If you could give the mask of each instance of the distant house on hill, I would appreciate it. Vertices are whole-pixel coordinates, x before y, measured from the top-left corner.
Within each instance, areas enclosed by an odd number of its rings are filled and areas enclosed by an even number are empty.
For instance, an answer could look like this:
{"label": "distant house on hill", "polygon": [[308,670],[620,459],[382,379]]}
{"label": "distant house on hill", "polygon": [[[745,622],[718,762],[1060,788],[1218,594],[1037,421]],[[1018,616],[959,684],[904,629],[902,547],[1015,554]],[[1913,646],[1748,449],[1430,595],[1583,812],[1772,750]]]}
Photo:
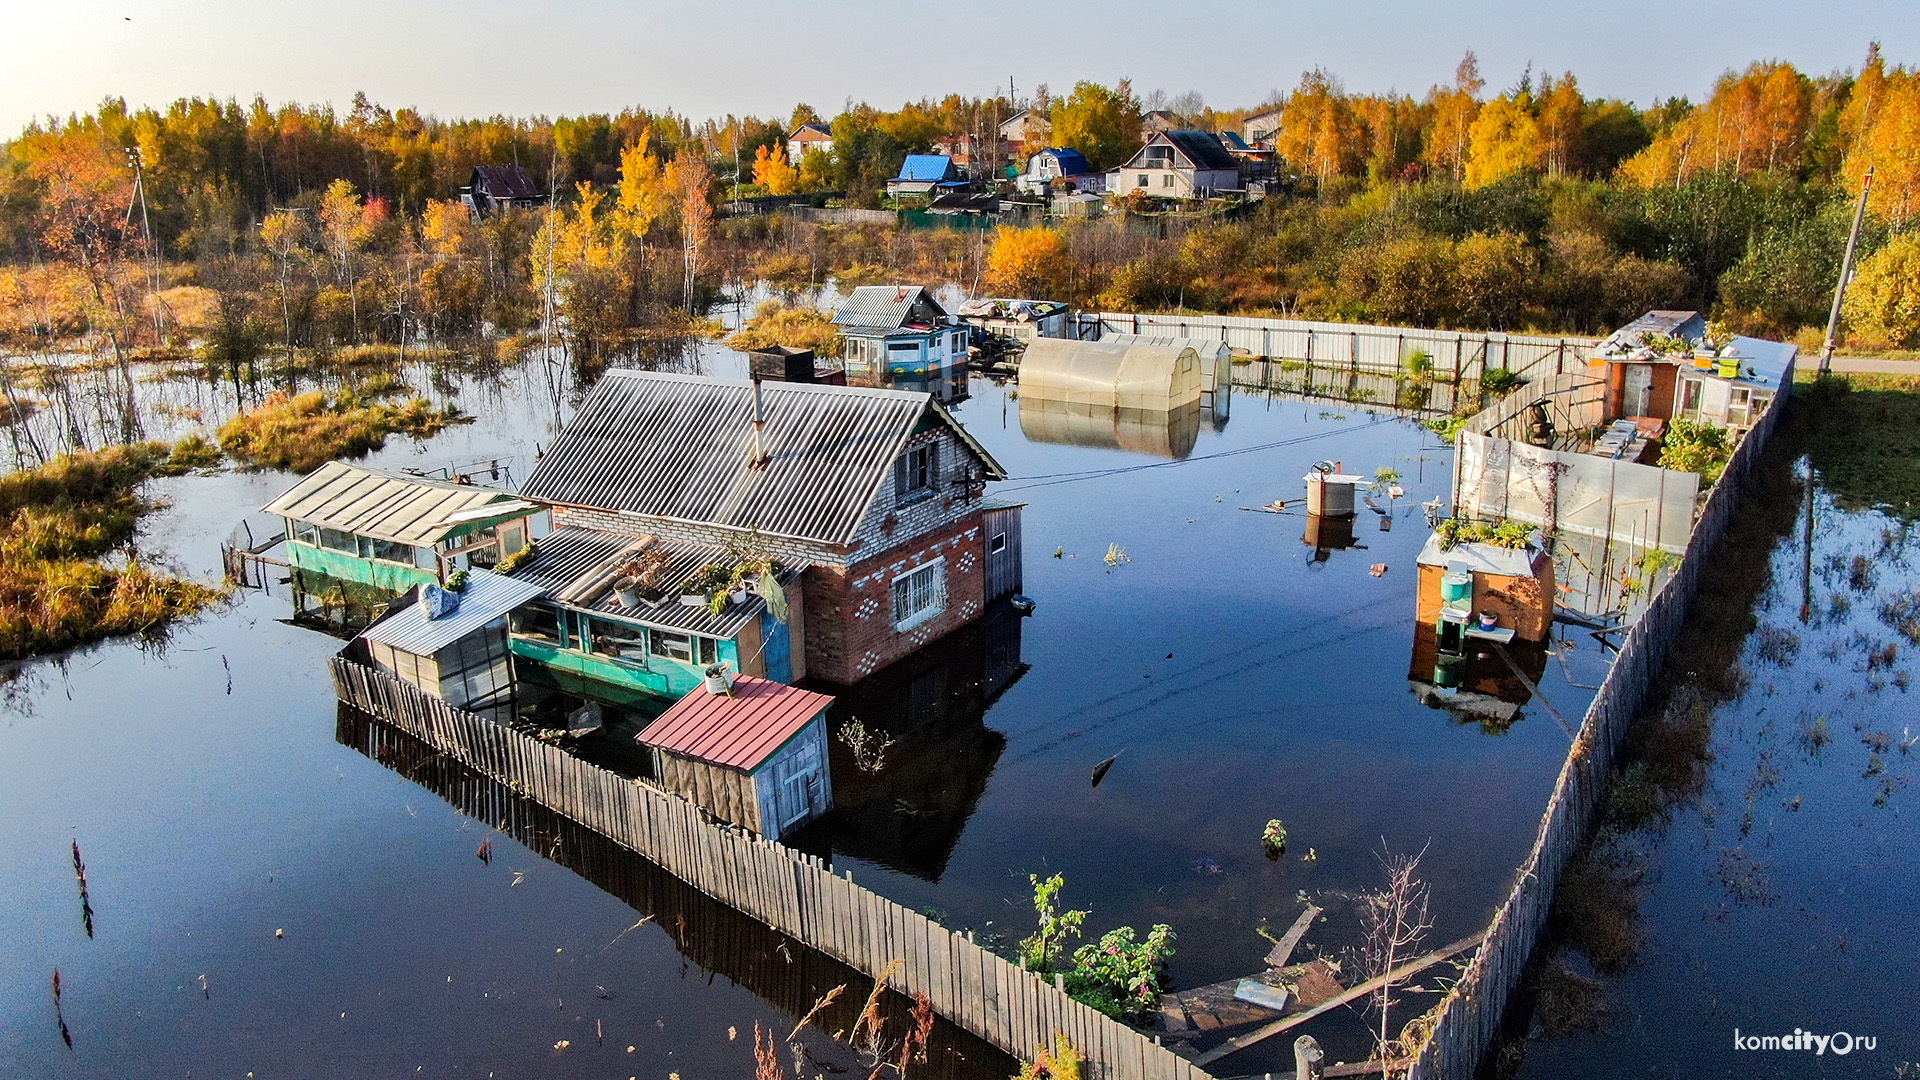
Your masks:
{"label": "distant house on hill", "polygon": [[1096,172],[1088,161],[1079,151],[1065,148],[1048,148],[1035,153],[1030,159],[1027,172],[1021,177],[1019,184],[1023,191],[1040,191],[1044,186],[1058,194],[1068,190],[1104,192],[1106,180],[1105,174]]}
{"label": "distant house on hill", "polygon": [[468,184],[460,190],[460,200],[473,215],[482,216],[501,209],[544,205],[548,198],[547,192],[541,191],[525,168],[515,165],[475,166]]}
{"label": "distant house on hill", "polygon": [[1051,138],[1052,126],[1048,116],[1030,109],[1024,109],[1014,114],[1000,125],[999,134],[1006,143],[1007,152],[1016,157],[1031,152],[1034,148],[1046,146]]}
{"label": "distant house on hill", "polygon": [[1279,105],[1256,113],[1246,118],[1242,126],[1242,138],[1248,146],[1256,148],[1272,148],[1282,125],[1283,110]]}
{"label": "distant house on hill", "polygon": [[1142,115],[1141,137],[1143,142],[1150,140],[1155,134],[1181,129],[1181,121],[1174,113],[1164,110],[1153,110]]}
{"label": "distant house on hill", "polygon": [[1155,133],[1137,153],[1109,177],[1109,193],[1125,197],[1135,192],[1159,198],[1200,199],[1240,188],[1240,165],[1218,137],[1208,132],[1196,130],[1175,130]]}
{"label": "distant house on hill", "polygon": [[887,181],[887,193],[890,197],[909,196],[930,196],[940,192],[964,187],[968,183],[950,156],[939,154],[908,154],[904,160],[899,175]]}
{"label": "distant house on hill", "polygon": [[824,124],[811,123],[802,125],[789,135],[786,145],[786,153],[790,164],[797,167],[808,150],[818,150],[824,153],[830,153],[833,146],[833,139],[830,127]]}

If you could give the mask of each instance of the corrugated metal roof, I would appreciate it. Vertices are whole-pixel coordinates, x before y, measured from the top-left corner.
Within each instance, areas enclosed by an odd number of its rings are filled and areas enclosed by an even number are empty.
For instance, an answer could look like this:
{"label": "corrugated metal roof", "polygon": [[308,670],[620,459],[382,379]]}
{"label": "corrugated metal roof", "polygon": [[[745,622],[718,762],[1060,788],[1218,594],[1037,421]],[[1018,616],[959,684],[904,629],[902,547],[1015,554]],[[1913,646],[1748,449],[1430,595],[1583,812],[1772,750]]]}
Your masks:
{"label": "corrugated metal roof", "polygon": [[539,584],[499,575],[480,569],[469,570],[468,584],[459,597],[459,606],[453,613],[438,619],[427,619],[425,605],[415,602],[369,627],[361,636],[367,640],[383,643],[413,655],[430,656],[545,592]]}
{"label": "corrugated metal roof", "polygon": [[946,312],[924,287],[901,285],[858,286],[834,314],[833,322],[839,325],[883,329],[899,328],[913,318],[937,320],[946,316]]}
{"label": "corrugated metal roof", "polygon": [[[510,517],[537,510],[535,506],[499,490],[427,479],[334,461],[314,471],[263,508],[264,512],[360,535],[404,543],[424,544],[440,540],[458,524],[475,520],[465,513],[478,507],[498,505],[500,516]],[[462,515],[462,523],[448,523],[449,515]]]}
{"label": "corrugated metal roof", "polygon": [[[928,393],[816,384],[763,383],[766,466],[750,468],[754,384],[659,373],[617,370],[608,372],[525,485],[523,495],[539,501],[734,528],[831,544],[849,544],[907,439],[929,411],[977,449],[977,445]],[[988,479],[1004,478],[1004,471],[979,449]]]}
{"label": "corrugated metal roof", "polygon": [[897,180],[927,182],[936,182],[951,179],[955,174],[952,158],[946,155],[928,154],[910,154],[905,157]]}
{"label": "corrugated metal roof", "polygon": [[1081,152],[1068,148],[1048,148],[1039,153],[1053,156],[1060,168],[1062,176],[1070,177],[1094,173],[1094,171],[1089,162]]}
{"label": "corrugated metal roof", "polygon": [[700,686],[687,694],[640,733],[636,740],[645,745],[729,767],[753,771],[834,702],[832,697],[748,676],[737,677],[730,695],[712,693]]}
{"label": "corrugated metal roof", "polygon": [[[574,608],[604,614],[642,625],[730,640],[765,609],[765,602],[755,595],[715,617],[708,607],[683,605],[678,596],[678,587],[708,562],[725,562],[725,550],[714,546],[664,542],[565,525],[538,542],[538,554],[515,571],[514,579],[533,586]],[[659,603],[630,609],[619,602],[606,571],[624,562],[649,543],[658,544],[669,553],[669,565],[661,579],[668,583],[667,594]],[[800,570],[776,560],[775,577],[782,585],[789,584]],[[585,595],[568,596],[575,589],[585,591]]]}

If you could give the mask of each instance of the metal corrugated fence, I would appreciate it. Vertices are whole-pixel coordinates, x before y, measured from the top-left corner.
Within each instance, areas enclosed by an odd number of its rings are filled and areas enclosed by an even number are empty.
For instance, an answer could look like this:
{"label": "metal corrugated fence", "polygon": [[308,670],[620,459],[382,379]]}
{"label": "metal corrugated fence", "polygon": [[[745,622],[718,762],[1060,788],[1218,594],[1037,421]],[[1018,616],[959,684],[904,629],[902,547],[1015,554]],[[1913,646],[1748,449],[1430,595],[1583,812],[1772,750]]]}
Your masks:
{"label": "metal corrugated fence", "polygon": [[329,664],[339,698],[652,861],[701,891],[874,978],[898,962],[890,983],[905,994],[925,994],[940,1015],[1026,1062],[1061,1034],[1085,1056],[1090,1080],[1209,1080],[1209,1075],[1142,1034],[1070,998],[1065,992],[947,928],[833,873],[821,860],[714,823],[693,803],[583,761],[554,746],[455,707],[377,670],[338,655]]}
{"label": "metal corrugated fence", "polygon": [[1492,332],[1476,333],[1430,329],[1317,321],[1206,315],[1117,313],[1077,313],[1073,323],[1075,336],[1085,339],[1112,333],[1155,333],[1216,340],[1256,357],[1295,360],[1374,371],[1401,371],[1406,358],[1417,350],[1428,353],[1435,377],[1476,380],[1484,370],[1501,367],[1531,378],[1580,370],[1587,354],[1601,339],[1575,336],[1539,336]]}

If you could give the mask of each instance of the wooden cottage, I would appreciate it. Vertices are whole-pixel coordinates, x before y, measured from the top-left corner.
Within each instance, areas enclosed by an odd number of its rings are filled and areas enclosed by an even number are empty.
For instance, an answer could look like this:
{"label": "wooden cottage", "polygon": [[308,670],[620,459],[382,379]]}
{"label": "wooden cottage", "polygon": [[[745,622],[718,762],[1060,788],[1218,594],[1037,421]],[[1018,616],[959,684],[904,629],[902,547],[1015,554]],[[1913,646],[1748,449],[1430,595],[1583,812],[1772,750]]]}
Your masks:
{"label": "wooden cottage", "polygon": [[788,138],[786,144],[786,155],[790,166],[799,167],[808,151],[831,152],[834,144],[830,125],[819,123],[801,124]]}
{"label": "wooden cottage", "polygon": [[262,509],[285,520],[289,565],[296,571],[313,572],[399,594],[419,584],[443,581],[453,570],[492,567],[520,551],[544,529],[543,507],[503,491],[385,471],[335,461],[309,474]]}
{"label": "wooden cottage", "polygon": [[724,692],[702,686],[691,691],[640,732],[636,740],[650,751],[654,779],[659,785],[696,803],[718,818],[775,841],[826,812],[832,804],[826,716],[832,697],[742,675]]}

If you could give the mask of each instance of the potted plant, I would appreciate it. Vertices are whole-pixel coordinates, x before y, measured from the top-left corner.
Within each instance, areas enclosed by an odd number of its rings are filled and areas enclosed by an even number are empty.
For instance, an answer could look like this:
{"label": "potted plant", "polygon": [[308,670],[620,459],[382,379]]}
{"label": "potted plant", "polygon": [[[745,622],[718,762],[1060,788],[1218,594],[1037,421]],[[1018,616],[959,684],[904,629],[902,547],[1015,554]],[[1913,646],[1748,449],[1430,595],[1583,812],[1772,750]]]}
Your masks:
{"label": "potted plant", "polygon": [[1478,613],[1479,626],[1482,631],[1491,631],[1497,629],[1498,625],[1497,614],[1491,611],[1483,610]]}
{"label": "potted plant", "polygon": [[704,685],[708,692],[715,695],[730,694],[734,679],[727,662],[717,662],[706,667],[704,674]]}
{"label": "potted plant", "polygon": [[643,602],[639,582],[636,578],[629,576],[623,576],[615,581],[614,588],[617,601],[624,607],[631,608],[638,607]]}

